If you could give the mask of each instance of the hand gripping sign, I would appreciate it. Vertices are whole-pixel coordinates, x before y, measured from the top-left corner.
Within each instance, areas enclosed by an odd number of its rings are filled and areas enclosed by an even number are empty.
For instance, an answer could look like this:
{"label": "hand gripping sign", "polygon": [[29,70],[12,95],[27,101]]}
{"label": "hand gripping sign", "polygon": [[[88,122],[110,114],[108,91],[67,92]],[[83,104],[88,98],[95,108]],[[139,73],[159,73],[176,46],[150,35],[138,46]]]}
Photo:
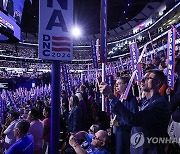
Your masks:
{"label": "hand gripping sign", "polygon": [[[132,74],[132,75],[127,86],[125,91],[123,95],[120,99],[121,103],[123,100],[126,100],[130,89],[133,81],[137,72],[137,70],[135,70]],[[116,119],[117,115],[115,115],[112,121],[114,121]]]}
{"label": "hand gripping sign", "polygon": [[[137,68],[132,74],[128,84],[124,93],[122,97],[121,99],[120,97],[120,101],[123,102],[121,101],[126,100],[131,86],[137,72]],[[137,63],[140,63],[142,59],[145,52],[146,48],[148,44],[147,42],[144,46],[143,51],[142,49],[141,55],[140,55]],[[115,120],[117,115],[115,115],[113,119],[113,122]]]}

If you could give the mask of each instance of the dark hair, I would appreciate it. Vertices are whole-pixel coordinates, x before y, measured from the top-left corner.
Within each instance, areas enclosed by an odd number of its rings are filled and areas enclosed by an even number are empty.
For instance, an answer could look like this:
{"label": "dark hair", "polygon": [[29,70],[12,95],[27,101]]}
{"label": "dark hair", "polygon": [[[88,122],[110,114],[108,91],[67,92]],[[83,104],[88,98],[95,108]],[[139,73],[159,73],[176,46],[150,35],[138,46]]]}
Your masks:
{"label": "dark hair", "polygon": [[122,80],[124,84],[125,83],[128,84],[129,80],[130,79],[126,76],[121,76],[116,79],[118,80]]}
{"label": "dark hair", "polygon": [[79,105],[79,100],[77,96],[75,95],[72,96],[74,104],[75,105]]}
{"label": "dark hair", "polygon": [[21,120],[17,123],[16,128],[18,128],[19,129],[21,133],[26,134],[28,133],[30,127],[30,123],[28,121],[24,120]]}
{"label": "dark hair", "polygon": [[62,90],[61,94],[66,94],[66,91],[64,90]]}
{"label": "dark hair", "polygon": [[109,128],[110,122],[110,118],[108,117],[106,112],[104,111],[99,111],[97,114],[98,119],[97,119],[96,123],[100,126],[102,130],[107,130],[105,129]]}
{"label": "dark hair", "polygon": [[105,146],[108,146],[110,141],[110,137],[107,135],[104,142],[105,142]]}
{"label": "dark hair", "polygon": [[91,90],[88,90],[88,95],[92,96],[94,99],[95,95],[93,89],[89,89]]}
{"label": "dark hair", "polygon": [[13,112],[10,112],[11,115],[14,119],[15,120],[19,118],[19,113],[17,112],[11,111]]}
{"label": "dark hair", "polygon": [[165,76],[163,72],[159,70],[151,69],[145,72],[148,73],[154,73],[155,74],[155,78],[157,78],[160,82],[161,80],[161,83],[160,88],[162,86],[165,80]]}
{"label": "dark hair", "polygon": [[161,65],[163,69],[167,67],[166,66],[165,61],[161,61],[159,65]]}
{"label": "dark hair", "polygon": [[145,70],[145,72],[150,71],[148,70],[152,70],[156,67],[152,64],[151,64],[147,65],[147,66]]}
{"label": "dark hair", "polygon": [[44,109],[48,114],[49,117],[51,114],[51,107],[47,106],[45,107],[44,108]]}
{"label": "dark hair", "polygon": [[85,85],[81,85],[80,87],[80,91],[81,89],[83,93],[86,89],[86,86]]}
{"label": "dark hair", "polygon": [[39,113],[37,109],[33,108],[30,110],[30,115],[34,117],[34,119],[38,119],[39,117]]}

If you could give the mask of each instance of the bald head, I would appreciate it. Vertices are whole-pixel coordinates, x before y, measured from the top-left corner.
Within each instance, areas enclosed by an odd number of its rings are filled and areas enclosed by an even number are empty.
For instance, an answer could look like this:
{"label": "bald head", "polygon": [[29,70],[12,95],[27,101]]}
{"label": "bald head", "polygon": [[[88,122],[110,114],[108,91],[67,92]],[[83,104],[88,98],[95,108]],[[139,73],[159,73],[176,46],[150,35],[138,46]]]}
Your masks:
{"label": "bald head", "polygon": [[96,136],[100,137],[99,138],[105,142],[106,142],[106,140],[108,137],[108,133],[107,132],[103,130],[99,130],[96,134]]}
{"label": "bald head", "polygon": [[108,133],[107,132],[103,130],[98,130],[100,131],[96,132],[94,137],[91,143],[94,147],[99,148],[106,146],[108,142]]}

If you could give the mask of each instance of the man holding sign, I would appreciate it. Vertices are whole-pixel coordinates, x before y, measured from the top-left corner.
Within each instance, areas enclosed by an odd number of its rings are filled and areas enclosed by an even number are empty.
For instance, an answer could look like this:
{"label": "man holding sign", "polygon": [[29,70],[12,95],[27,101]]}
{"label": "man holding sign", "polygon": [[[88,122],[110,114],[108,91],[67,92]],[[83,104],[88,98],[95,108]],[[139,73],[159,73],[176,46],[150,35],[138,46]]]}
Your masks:
{"label": "man holding sign", "polygon": [[[129,154],[130,152],[130,140],[131,128],[133,128],[129,125],[121,114],[117,114],[115,122],[114,120],[113,122],[112,120],[113,124],[114,127],[115,123],[116,120],[117,122],[115,129],[116,127],[115,137],[116,135],[116,154]],[[116,94],[117,94],[119,99],[121,99],[123,97],[129,81],[128,77],[119,77],[116,81]],[[134,113],[134,112],[138,111],[138,103],[135,97],[135,96],[132,95],[132,93],[129,93],[126,100],[123,100],[122,103],[127,109]]]}
{"label": "man holding sign", "polygon": [[142,90],[146,92],[147,93],[146,104],[144,104],[143,108],[141,111],[134,113],[129,110],[115,97],[106,83],[101,83],[100,86],[100,90],[103,94],[108,96],[112,101],[111,100],[111,105],[114,113],[117,114],[121,114],[129,125],[133,127],[132,131],[131,132],[131,153],[134,154],[146,154],[144,153],[151,154],[149,153],[154,154],[154,153],[159,154],[165,153],[165,144],[154,144],[148,140],[149,138],[154,137],[158,138],[166,136],[168,124],[170,119],[170,114],[167,102],[164,96],[159,95],[159,90],[162,85],[165,78],[163,72],[156,70],[149,70],[145,75],[143,79],[142,80]]}

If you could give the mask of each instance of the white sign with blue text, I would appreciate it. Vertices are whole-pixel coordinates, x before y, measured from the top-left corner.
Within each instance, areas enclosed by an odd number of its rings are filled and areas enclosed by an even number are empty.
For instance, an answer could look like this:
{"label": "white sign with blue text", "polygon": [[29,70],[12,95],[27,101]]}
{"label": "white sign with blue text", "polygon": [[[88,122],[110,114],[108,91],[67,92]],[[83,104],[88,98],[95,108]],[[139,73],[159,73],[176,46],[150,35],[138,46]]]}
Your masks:
{"label": "white sign with blue text", "polygon": [[39,23],[39,59],[52,60],[71,61],[73,57],[73,47],[72,38],[70,34],[70,29],[72,28],[73,24],[73,0],[40,0],[40,9],[39,14],[40,12],[39,18],[40,16]]}

